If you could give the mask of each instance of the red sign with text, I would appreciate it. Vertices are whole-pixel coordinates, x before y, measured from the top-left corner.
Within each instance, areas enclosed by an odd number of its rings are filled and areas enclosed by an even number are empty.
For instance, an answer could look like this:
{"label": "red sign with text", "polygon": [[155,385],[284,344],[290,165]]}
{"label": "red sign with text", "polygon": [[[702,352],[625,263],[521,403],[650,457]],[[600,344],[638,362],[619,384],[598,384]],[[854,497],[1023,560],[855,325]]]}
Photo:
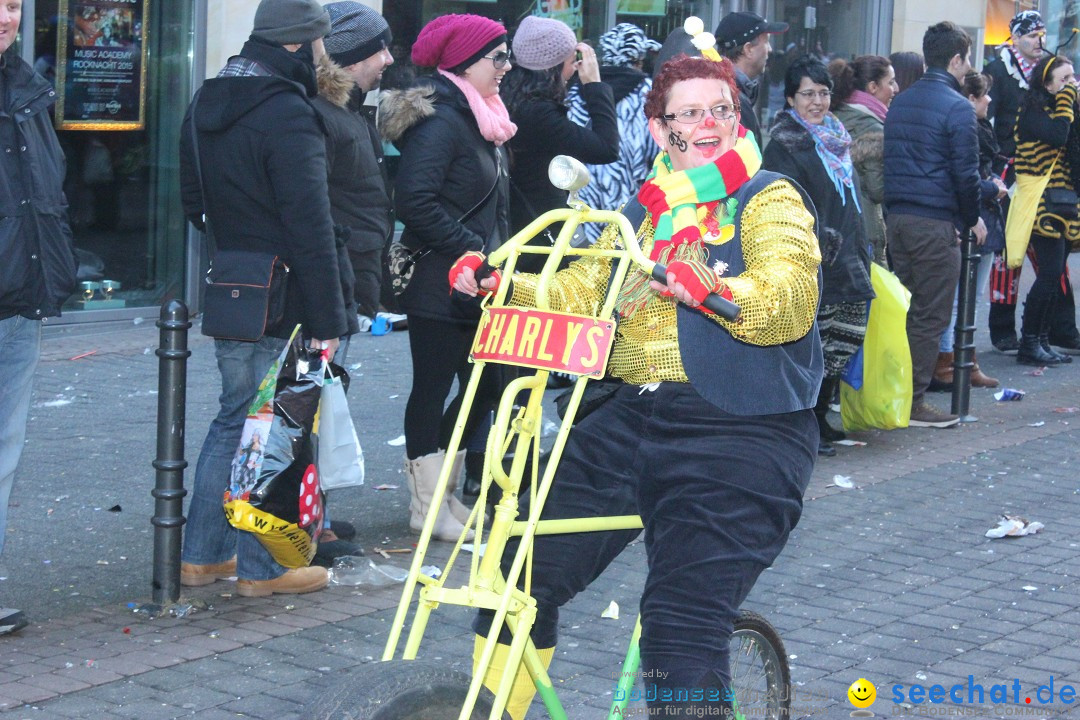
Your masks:
{"label": "red sign with text", "polygon": [[609,320],[605,321],[592,317],[514,307],[486,308],[481,319],[471,356],[474,361],[494,362],[601,378],[606,367],[614,337],[615,323]]}

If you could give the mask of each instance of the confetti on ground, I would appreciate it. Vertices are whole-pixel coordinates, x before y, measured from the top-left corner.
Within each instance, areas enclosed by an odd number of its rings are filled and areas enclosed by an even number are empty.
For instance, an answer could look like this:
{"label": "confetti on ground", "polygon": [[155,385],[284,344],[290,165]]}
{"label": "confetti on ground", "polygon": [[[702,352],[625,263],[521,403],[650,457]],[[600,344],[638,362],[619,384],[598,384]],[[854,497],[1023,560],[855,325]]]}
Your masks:
{"label": "confetti on ground", "polygon": [[397,437],[388,441],[387,440],[387,444],[395,447],[404,446],[406,441],[404,434]]}
{"label": "confetti on ground", "polygon": [[387,490],[398,489],[399,487],[398,485],[388,484],[382,484],[372,488],[375,490]]}
{"label": "confetti on ground", "polygon": [[843,439],[841,440],[833,441],[833,445],[848,446],[865,446],[868,444],[864,441],[861,441],[849,439]]}
{"label": "confetti on ground", "polygon": [[617,602],[613,600],[601,614],[601,618],[612,619],[616,620],[619,619],[619,606]]}
{"label": "confetti on ground", "polygon": [[1080,408],[1074,407],[1059,407],[1053,409],[1053,412],[1061,414],[1069,414],[1073,413],[1080,412]]}

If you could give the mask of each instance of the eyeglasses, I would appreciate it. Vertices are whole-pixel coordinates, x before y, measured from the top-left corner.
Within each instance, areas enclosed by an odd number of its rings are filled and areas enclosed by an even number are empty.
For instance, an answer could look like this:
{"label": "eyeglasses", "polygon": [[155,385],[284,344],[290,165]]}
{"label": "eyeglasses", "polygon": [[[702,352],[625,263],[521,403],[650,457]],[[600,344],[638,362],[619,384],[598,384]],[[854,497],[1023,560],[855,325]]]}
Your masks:
{"label": "eyeglasses", "polygon": [[815,98],[825,101],[827,101],[831,98],[832,92],[828,90],[817,91],[813,90],[805,90],[803,91],[797,91],[795,94],[800,96],[809,101]]}
{"label": "eyeglasses", "polygon": [[493,64],[496,69],[500,69],[506,66],[511,59],[511,53],[508,51],[499,51],[489,56],[483,56],[484,59],[489,59],[493,61]]}
{"label": "eyeglasses", "polygon": [[[688,125],[699,124],[705,116],[706,110],[698,108],[693,108],[680,111],[676,113],[665,114],[660,117],[669,121],[676,121]],[[738,106],[727,104],[719,104],[708,109],[713,118],[718,121],[724,121],[732,119],[738,111]]]}

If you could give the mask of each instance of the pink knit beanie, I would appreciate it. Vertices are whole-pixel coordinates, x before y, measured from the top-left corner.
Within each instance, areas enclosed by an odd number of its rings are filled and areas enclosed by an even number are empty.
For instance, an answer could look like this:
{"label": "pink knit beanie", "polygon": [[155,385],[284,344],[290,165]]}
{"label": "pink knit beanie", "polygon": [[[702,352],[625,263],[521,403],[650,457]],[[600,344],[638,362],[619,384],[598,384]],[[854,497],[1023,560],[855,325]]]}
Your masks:
{"label": "pink knit beanie", "polygon": [[448,14],[436,18],[423,27],[412,49],[411,56],[413,63],[426,67],[437,67],[446,70],[457,68],[468,61],[475,62],[479,55],[505,41],[506,29],[502,24],[484,17],[470,14]]}
{"label": "pink knit beanie", "polygon": [[540,71],[555,67],[565,61],[577,46],[577,38],[569,26],[559,20],[528,15],[520,24],[513,38],[513,56],[515,64],[526,69]]}

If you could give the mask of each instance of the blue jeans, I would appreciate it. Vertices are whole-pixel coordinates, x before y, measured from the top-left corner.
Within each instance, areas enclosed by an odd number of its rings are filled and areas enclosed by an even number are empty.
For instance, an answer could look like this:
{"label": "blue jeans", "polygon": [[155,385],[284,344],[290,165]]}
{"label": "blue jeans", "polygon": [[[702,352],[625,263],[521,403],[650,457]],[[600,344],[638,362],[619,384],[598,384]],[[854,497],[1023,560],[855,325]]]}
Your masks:
{"label": "blue jeans", "polygon": [[25,439],[26,424],[32,393],[32,383],[39,356],[41,332],[41,322],[18,316],[0,320],[0,552],[2,552],[5,538],[8,505],[16,468],[19,462]]}
{"label": "blue jeans", "polygon": [[266,580],[280,576],[287,569],[275,562],[254,534],[233,529],[226,520],[223,507],[223,497],[230,480],[231,464],[239,445],[244,424],[251,403],[265,374],[287,344],[285,339],[266,337],[254,343],[215,339],[215,352],[222,381],[219,413],[211,423],[196,466],[194,483],[183,542],[182,561],[194,564],[215,564],[227,561],[235,554],[237,558],[237,574],[241,579]]}

